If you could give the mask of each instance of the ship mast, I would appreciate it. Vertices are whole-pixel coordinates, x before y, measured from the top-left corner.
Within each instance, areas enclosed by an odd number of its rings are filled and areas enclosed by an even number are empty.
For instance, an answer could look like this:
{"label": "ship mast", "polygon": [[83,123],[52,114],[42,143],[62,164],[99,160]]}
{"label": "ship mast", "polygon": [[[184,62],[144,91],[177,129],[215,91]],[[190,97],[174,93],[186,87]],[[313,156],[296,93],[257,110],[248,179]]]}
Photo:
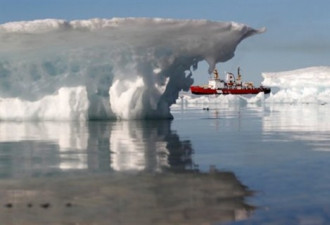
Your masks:
{"label": "ship mast", "polygon": [[237,71],[238,76],[238,80],[241,80],[240,67],[238,67],[238,73]]}
{"label": "ship mast", "polygon": [[214,78],[217,79],[219,78],[219,75],[217,69],[215,69],[213,73],[214,74]]}
{"label": "ship mast", "polygon": [[239,88],[241,88],[242,84],[241,76],[240,71],[240,67],[238,67],[237,73],[236,86]]}

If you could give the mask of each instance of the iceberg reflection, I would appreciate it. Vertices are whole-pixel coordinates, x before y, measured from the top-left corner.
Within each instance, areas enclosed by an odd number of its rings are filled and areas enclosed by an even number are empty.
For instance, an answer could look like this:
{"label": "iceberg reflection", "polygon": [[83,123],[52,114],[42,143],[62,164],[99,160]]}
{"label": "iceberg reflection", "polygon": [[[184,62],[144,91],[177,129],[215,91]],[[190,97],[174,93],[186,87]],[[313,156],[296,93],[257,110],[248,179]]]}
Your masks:
{"label": "iceberg reflection", "polygon": [[111,168],[117,171],[141,170],[154,171],[160,172],[161,171],[168,168],[177,169],[179,168],[184,169],[187,167],[192,168],[192,161],[191,156],[193,151],[189,140],[181,141],[178,135],[170,129],[171,121],[137,121],[133,122],[129,121],[123,121],[121,122],[116,122],[111,130],[110,136],[111,164]]}
{"label": "iceberg reflection", "polygon": [[[0,221],[4,224],[113,224],[139,224],[143,225],[160,224],[213,224],[228,221],[246,219],[255,208],[245,202],[245,198],[252,194],[237,178],[232,172],[216,172],[209,173],[167,173],[163,174],[143,173],[135,175],[131,173],[84,174],[72,177],[64,176],[55,179],[39,178],[32,178],[28,180],[4,180],[0,182],[0,202],[13,205],[12,207],[0,206]],[[50,207],[49,211],[44,208],[46,204]]]}
{"label": "iceberg reflection", "polygon": [[263,131],[267,134],[272,134],[277,133],[281,134],[285,137],[284,140],[289,139],[299,140],[303,140],[307,141],[313,150],[329,151],[330,141],[330,122],[328,118],[330,112],[330,108],[328,105],[308,104],[298,105],[300,104],[295,104],[291,105],[287,104],[271,104],[269,107],[269,115],[263,117]]}
{"label": "iceberg reflection", "polygon": [[193,150],[190,140],[181,140],[178,134],[171,129],[171,121],[118,121],[114,122],[90,122],[82,124],[58,125],[51,123],[42,123],[0,124],[1,131],[8,131],[14,127],[17,131],[16,135],[12,133],[1,137],[0,148],[0,165],[1,169],[0,188],[0,221],[4,224],[132,224],[138,225],[159,224],[211,224],[245,219],[254,211],[254,207],[246,203],[246,198],[253,193],[231,172],[220,171],[212,167],[209,172],[200,172],[192,160]]}
{"label": "iceberg reflection", "polygon": [[[192,167],[192,162],[191,157],[192,151],[190,141],[188,140],[181,141],[178,135],[170,129],[170,121],[115,121],[109,122],[68,123],[48,122],[27,123],[13,122],[4,122],[0,123],[0,158],[1,159],[0,167],[7,168],[2,171],[1,175],[7,177],[17,177],[27,173],[32,175],[41,173],[45,174],[70,170],[77,171],[75,170],[101,171],[105,170],[126,171],[140,171],[142,170],[158,172],[170,168],[181,168]],[[9,170],[18,171],[14,173],[9,172]]]}
{"label": "iceberg reflection", "polygon": [[0,168],[5,168],[0,175],[7,177],[17,177],[29,175],[36,175],[52,173],[57,170],[80,169],[86,169],[87,156],[86,152],[87,146],[87,140],[88,133],[86,124],[82,123],[50,122],[35,123],[9,122],[0,122],[0,146],[1,158]]}

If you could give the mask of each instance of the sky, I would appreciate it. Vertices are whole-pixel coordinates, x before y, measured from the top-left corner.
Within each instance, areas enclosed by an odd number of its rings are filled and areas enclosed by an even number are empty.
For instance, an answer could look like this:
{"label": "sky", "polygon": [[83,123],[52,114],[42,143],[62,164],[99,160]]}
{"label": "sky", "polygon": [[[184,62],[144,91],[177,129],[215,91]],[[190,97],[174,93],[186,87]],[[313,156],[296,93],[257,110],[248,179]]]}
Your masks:
{"label": "sky", "polygon": [[[266,27],[267,32],[246,39],[238,46],[234,58],[225,63],[218,64],[217,67],[221,74],[225,71],[235,72],[240,65],[244,81],[250,80],[257,83],[263,80],[261,73],[266,72],[277,72],[313,66],[330,66],[330,0],[324,0],[204,0],[0,0],[0,23],[16,21],[52,18],[70,20],[97,18],[130,17],[135,17],[187,19],[205,19],[215,21],[233,21],[246,24],[254,28]],[[208,78],[206,63],[201,62],[198,70],[194,73],[195,83],[206,83]]]}

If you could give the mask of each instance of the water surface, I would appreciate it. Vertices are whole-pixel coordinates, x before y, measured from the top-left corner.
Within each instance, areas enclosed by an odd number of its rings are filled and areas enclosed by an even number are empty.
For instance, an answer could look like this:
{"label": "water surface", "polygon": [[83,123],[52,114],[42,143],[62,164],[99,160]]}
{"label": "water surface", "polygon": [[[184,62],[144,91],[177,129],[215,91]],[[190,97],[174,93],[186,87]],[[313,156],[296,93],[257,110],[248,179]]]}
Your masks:
{"label": "water surface", "polygon": [[0,122],[0,221],[5,224],[192,224],[329,224],[330,218],[329,188],[330,186],[329,163],[330,130],[329,105],[238,105],[233,106],[225,105],[210,105],[206,108],[199,105],[192,106],[178,105],[171,108],[175,120],[147,121],[102,121],[80,122]]}

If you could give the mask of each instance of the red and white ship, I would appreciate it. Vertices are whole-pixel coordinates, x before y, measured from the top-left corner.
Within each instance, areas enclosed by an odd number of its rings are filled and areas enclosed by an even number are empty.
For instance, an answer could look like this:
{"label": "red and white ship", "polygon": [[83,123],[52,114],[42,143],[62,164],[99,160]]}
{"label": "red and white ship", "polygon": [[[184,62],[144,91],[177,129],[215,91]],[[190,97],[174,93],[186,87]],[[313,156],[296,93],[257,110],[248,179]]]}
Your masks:
{"label": "red and white ship", "polygon": [[238,70],[238,74],[236,79],[233,73],[227,73],[226,76],[226,81],[220,79],[219,76],[218,72],[215,68],[213,75],[214,73],[214,78],[210,79],[208,85],[196,86],[191,86],[190,89],[192,93],[192,94],[203,95],[221,94],[224,95],[231,94],[235,95],[250,94],[257,94],[261,92],[268,93],[270,93],[271,89],[263,86],[255,87],[253,83],[251,82],[242,82],[241,78],[240,69],[239,67]]}

